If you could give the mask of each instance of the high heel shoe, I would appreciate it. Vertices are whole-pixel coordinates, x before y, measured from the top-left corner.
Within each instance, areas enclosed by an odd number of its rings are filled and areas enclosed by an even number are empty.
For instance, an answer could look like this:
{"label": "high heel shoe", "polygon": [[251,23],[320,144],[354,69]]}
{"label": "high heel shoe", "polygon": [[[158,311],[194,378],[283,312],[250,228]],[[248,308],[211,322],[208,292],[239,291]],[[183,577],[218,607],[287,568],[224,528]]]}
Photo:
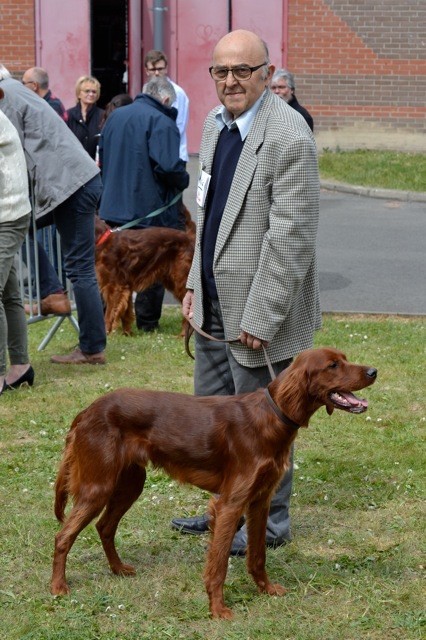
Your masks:
{"label": "high heel shoe", "polygon": [[31,364],[28,370],[14,382],[10,384],[5,383],[3,390],[11,390],[16,389],[20,387],[24,384],[28,384],[29,386],[33,386],[35,373],[33,368]]}

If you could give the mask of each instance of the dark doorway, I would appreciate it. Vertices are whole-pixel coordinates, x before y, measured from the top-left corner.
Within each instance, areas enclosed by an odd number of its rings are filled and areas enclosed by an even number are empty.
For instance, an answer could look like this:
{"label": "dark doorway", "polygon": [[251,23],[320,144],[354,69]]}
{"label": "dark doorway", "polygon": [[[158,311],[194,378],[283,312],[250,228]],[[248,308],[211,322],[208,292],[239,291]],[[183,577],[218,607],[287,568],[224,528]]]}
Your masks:
{"label": "dark doorway", "polygon": [[101,95],[97,105],[103,107],[116,95],[127,91],[126,65],[128,58],[128,0],[91,0],[91,45],[92,75],[96,77],[101,84]]}

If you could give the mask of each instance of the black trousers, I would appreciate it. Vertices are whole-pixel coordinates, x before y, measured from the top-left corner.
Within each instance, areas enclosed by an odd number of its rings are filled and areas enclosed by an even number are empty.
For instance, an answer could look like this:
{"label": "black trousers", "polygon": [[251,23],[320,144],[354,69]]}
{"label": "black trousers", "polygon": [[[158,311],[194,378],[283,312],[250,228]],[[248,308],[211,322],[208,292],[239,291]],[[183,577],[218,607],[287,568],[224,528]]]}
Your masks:
{"label": "black trousers", "polygon": [[137,328],[147,331],[151,331],[159,327],[159,321],[161,317],[163,300],[165,292],[164,288],[161,283],[157,283],[143,291],[137,293],[134,304],[135,310]]}

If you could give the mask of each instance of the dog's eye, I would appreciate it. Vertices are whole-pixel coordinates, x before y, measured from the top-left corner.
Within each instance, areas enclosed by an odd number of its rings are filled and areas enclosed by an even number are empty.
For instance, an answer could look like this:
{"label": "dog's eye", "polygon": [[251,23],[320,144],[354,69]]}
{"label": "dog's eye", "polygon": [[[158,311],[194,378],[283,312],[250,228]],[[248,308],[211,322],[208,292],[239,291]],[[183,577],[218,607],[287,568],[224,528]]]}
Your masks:
{"label": "dog's eye", "polygon": [[333,369],[337,368],[338,366],[338,361],[337,363],[336,361],[328,365],[328,368]]}

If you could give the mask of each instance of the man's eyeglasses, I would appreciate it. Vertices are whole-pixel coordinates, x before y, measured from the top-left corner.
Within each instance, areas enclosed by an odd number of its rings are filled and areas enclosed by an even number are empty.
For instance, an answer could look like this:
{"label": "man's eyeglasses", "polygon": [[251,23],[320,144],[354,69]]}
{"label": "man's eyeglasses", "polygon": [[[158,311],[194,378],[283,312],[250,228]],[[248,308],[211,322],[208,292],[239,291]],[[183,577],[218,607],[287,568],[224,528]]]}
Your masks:
{"label": "man's eyeglasses", "polygon": [[36,82],[34,81],[22,81],[23,86],[24,85],[31,84],[36,84]]}
{"label": "man's eyeglasses", "polygon": [[162,66],[160,67],[156,67],[150,68],[146,67],[147,74],[148,73],[154,73],[158,71],[159,72],[164,71],[166,68],[166,66]]}
{"label": "man's eyeglasses", "polygon": [[219,82],[227,81],[228,73],[231,72],[235,80],[240,81],[246,81],[250,79],[253,72],[269,63],[265,62],[261,64],[253,67],[246,65],[240,65],[232,68],[220,67],[210,67],[209,72],[214,81]]}

